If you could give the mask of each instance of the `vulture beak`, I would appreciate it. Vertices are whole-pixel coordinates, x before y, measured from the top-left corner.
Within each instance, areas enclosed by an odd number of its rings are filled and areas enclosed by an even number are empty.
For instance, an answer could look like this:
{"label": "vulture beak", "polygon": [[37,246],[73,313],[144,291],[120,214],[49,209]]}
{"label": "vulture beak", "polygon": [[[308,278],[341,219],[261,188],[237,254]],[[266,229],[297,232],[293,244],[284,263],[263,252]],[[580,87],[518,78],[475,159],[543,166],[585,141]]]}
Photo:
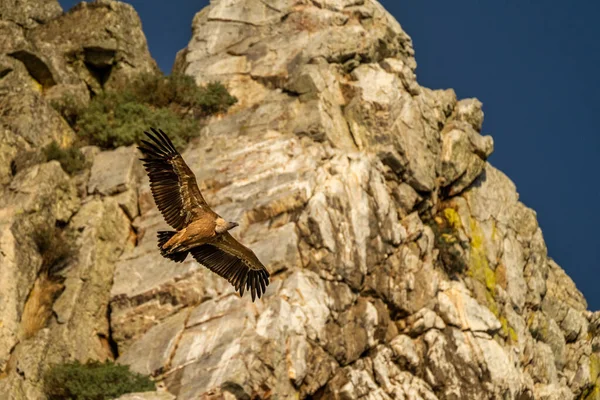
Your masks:
{"label": "vulture beak", "polygon": [[227,229],[228,230],[235,228],[236,227],[240,225],[236,222],[228,222]]}

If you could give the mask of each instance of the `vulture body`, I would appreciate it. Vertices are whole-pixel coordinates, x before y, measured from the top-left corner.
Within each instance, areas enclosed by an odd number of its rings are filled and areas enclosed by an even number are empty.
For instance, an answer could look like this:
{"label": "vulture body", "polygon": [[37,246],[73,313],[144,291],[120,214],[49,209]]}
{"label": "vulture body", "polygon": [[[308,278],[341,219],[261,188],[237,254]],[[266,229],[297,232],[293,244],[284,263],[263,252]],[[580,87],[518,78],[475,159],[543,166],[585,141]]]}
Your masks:
{"label": "vulture body", "polygon": [[183,262],[190,253],[198,262],[229,281],[242,296],[245,290],[250,290],[253,301],[264,293],[269,283],[269,272],[250,249],[238,242],[228,231],[239,224],[232,222],[227,222],[209,207],[199,190],[195,176],[166,134],[161,130],[151,129],[153,133],[143,132],[150,140],[143,140],[138,148],[144,156],[141,160],[149,177],[151,190],[155,203],[166,221],[175,231],[158,231],[158,246],[162,256],[176,262]]}

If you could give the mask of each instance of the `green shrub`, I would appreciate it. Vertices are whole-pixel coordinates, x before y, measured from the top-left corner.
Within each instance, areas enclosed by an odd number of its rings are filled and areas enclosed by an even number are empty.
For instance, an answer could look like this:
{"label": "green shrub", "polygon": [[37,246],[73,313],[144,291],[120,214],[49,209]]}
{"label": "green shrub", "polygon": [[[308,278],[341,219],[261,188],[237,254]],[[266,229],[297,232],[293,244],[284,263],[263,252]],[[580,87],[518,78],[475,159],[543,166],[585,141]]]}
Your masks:
{"label": "green shrub", "polygon": [[131,92],[106,92],[95,97],[87,108],[80,114],[77,120],[78,133],[90,143],[105,148],[113,148],[130,145],[136,143],[144,136],[142,132],[152,127],[159,127],[168,133],[175,145],[183,147],[199,130],[197,122],[190,118],[182,118],[173,111],[167,108],[153,108],[146,104],[139,102]]}
{"label": "green shrub", "polygon": [[75,145],[65,149],[62,149],[55,140],[43,149],[44,154],[47,161],[56,160],[60,163],[62,168],[70,175],[72,175],[83,170],[89,166],[82,152]]}
{"label": "green shrub", "polygon": [[197,86],[194,79],[190,76],[177,74],[166,77],[159,77],[147,74],[141,76],[133,82],[130,89],[138,101],[157,107],[166,107],[173,106],[177,110],[184,109],[184,112],[191,111],[197,116],[205,116],[225,111],[231,106],[237,102],[236,98],[230,95],[226,88],[220,82],[212,82],[204,87]]}
{"label": "green shrub", "polygon": [[128,393],[151,391],[155,391],[155,384],[146,376],[130,371],[128,366],[116,364],[110,361],[102,363],[95,361],[84,364],[76,361],[68,363],[55,365],[46,373],[44,380],[44,389],[46,394],[51,400],[66,399],[89,400],[106,400],[115,398]]}
{"label": "green shrub", "polygon": [[174,75],[167,77],[148,74],[139,77],[118,91],[108,91],[100,93],[91,100],[87,108],[79,110],[74,125],[82,139],[104,148],[110,148],[137,143],[144,137],[143,131],[151,127],[160,128],[167,132],[177,147],[182,147],[199,132],[199,118],[225,111],[238,100],[234,98],[221,83],[213,82],[204,87],[198,87],[192,77],[181,75]]}
{"label": "green shrub", "polygon": [[212,82],[200,90],[196,97],[197,105],[208,115],[226,111],[231,106],[237,102],[237,98],[229,94],[226,88],[220,82]]}
{"label": "green shrub", "polygon": [[48,276],[52,276],[64,269],[74,254],[73,246],[69,243],[62,230],[54,226],[42,225],[35,228],[33,235],[33,239],[42,258],[42,264],[41,269],[47,272]]}

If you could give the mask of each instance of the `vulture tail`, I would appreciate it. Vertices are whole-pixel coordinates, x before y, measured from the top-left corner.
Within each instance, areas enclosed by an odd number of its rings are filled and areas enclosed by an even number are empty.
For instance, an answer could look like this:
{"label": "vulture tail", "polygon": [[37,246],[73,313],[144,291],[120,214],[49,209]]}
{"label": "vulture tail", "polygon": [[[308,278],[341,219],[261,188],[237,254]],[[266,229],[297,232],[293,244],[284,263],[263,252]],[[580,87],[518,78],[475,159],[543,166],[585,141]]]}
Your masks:
{"label": "vulture tail", "polygon": [[168,254],[162,247],[172,236],[177,233],[174,231],[160,231],[157,233],[158,239],[158,245],[160,252],[162,256],[176,262],[183,262],[187,256],[188,251],[177,252]]}

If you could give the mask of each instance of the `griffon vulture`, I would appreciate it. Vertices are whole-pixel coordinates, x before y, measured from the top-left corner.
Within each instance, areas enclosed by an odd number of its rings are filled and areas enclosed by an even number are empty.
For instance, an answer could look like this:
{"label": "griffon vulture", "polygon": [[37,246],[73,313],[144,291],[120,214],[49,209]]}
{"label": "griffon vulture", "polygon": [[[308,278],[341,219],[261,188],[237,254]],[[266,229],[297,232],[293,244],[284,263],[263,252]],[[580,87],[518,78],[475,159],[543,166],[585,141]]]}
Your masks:
{"label": "griffon vulture", "polygon": [[162,256],[177,262],[183,262],[189,252],[201,264],[230,282],[242,297],[245,289],[250,290],[253,301],[264,293],[269,282],[269,272],[252,251],[233,238],[228,231],[239,224],[226,221],[209,207],[199,190],[195,176],[164,131],[152,129],[153,134],[144,132],[150,140],[143,140],[138,148],[145,156],[141,159],[148,174],[153,198],[164,219],[176,231],[158,231],[158,246]]}

